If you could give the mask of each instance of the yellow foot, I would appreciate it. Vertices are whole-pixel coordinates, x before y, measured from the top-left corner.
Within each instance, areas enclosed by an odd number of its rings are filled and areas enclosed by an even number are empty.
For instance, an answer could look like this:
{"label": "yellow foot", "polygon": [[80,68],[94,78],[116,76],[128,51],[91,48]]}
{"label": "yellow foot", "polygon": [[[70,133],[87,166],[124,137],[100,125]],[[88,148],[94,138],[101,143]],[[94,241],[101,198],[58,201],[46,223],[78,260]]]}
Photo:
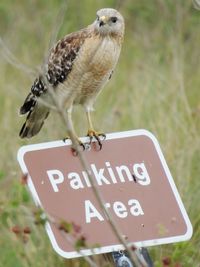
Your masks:
{"label": "yellow foot", "polygon": [[87,135],[90,139],[90,144],[91,144],[93,139],[95,139],[98,143],[100,150],[102,149],[102,142],[100,138],[101,137],[103,137],[103,140],[105,140],[106,136],[104,133],[100,133],[94,130],[89,129]]}

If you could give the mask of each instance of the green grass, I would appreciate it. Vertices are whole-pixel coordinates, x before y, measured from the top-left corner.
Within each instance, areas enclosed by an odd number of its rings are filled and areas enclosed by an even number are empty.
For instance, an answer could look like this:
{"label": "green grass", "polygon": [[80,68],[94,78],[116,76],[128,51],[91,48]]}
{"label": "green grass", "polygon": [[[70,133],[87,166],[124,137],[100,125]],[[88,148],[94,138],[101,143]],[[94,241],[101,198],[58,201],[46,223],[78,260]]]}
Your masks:
{"label": "green grass", "polygon": [[[159,141],[175,181],[194,228],[193,238],[187,242],[156,247],[149,249],[156,267],[162,266],[162,257],[170,257],[172,262],[171,267],[178,263],[185,267],[199,266],[200,258],[199,250],[200,242],[200,207],[199,203],[200,173],[200,141],[199,137],[200,125],[200,66],[199,55],[200,35],[199,31],[200,13],[194,9],[189,0],[155,0],[149,1],[143,0],[105,1],[92,0],[74,1],[69,1],[64,22],[59,32],[59,37],[86,25],[90,23],[95,17],[96,10],[102,7],[119,7],[126,20],[126,35],[120,60],[112,79],[98,99],[94,115],[97,128],[107,132],[119,131],[142,128],[148,129],[155,134]],[[65,128],[59,119],[57,114],[52,114],[38,136],[29,141],[19,140],[18,133],[24,119],[18,116],[18,110],[30,88],[33,78],[22,71],[7,63],[1,54],[0,69],[0,176],[0,266],[11,267],[80,266],[85,265],[84,261],[72,260],[68,261],[63,259],[53,251],[43,227],[35,225],[33,215],[34,205],[25,188],[20,185],[21,171],[16,159],[17,151],[21,145],[60,139],[65,135]],[[0,19],[1,35],[7,46],[21,62],[33,68],[40,65],[47,50],[60,5],[60,1],[53,0],[47,1],[5,0],[0,2]],[[32,230],[29,240],[26,244],[10,230],[15,224],[22,227],[29,226]],[[86,135],[85,121],[79,108],[74,113],[77,129],[80,135]]]}

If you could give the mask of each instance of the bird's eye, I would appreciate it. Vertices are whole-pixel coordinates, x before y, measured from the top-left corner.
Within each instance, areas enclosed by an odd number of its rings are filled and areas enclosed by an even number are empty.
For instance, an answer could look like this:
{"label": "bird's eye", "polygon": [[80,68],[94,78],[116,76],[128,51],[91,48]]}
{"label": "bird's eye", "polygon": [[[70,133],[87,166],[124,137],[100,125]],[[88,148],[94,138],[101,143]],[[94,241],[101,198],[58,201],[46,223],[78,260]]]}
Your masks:
{"label": "bird's eye", "polygon": [[111,17],[111,21],[114,23],[118,22],[117,21],[117,17]]}
{"label": "bird's eye", "polygon": [[96,20],[99,21],[99,16],[97,14]]}

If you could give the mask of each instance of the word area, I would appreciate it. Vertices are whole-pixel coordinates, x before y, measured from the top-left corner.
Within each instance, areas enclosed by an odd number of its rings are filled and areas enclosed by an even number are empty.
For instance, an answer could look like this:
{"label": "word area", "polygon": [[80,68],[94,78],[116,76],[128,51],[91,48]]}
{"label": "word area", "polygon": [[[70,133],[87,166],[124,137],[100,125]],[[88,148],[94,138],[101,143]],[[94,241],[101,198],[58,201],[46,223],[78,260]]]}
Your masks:
{"label": "word area", "polygon": [[[134,199],[129,199],[127,205],[120,201],[115,201],[113,204],[109,203],[105,203],[105,208],[110,210],[111,209],[118,218],[125,219],[129,215],[135,216],[144,215],[144,213],[140,204],[138,200]],[[106,216],[97,209],[90,200],[86,200],[85,203],[85,209],[86,223],[90,223],[92,219],[96,219],[95,218],[100,221],[104,221],[106,217]],[[128,205],[128,209],[127,207]]]}

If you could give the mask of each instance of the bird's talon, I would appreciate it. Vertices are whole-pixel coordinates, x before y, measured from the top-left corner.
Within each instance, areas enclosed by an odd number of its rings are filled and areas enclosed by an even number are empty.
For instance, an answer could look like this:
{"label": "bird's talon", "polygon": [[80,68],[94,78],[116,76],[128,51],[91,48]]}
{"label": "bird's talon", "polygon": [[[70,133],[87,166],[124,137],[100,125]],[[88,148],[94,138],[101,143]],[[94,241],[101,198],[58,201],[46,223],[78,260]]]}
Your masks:
{"label": "bird's talon", "polygon": [[96,140],[100,148],[101,151],[102,145],[101,141],[98,135],[94,135],[94,137]]}
{"label": "bird's talon", "polygon": [[79,146],[80,147],[82,148],[82,151],[89,150],[90,146],[90,144],[86,143],[85,144],[78,140],[77,147],[78,145],[78,149],[77,149],[73,147],[71,148],[72,152],[73,155],[76,156],[77,156],[80,150]]}
{"label": "bird's talon", "polygon": [[[97,141],[99,148],[98,150],[101,150],[102,148],[102,140],[103,142],[106,138],[106,135],[102,133],[98,133],[94,131],[90,130],[89,130],[87,135],[89,138],[90,139],[89,144],[91,145],[93,138]],[[103,140],[100,139],[102,136]]]}
{"label": "bird's talon", "polygon": [[94,143],[94,146],[96,151],[100,151],[102,148],[102,144],[100,140],[99,141],[97,140],[98,141]]}
{"label": "bird's talon", "polygon": [[71,139],[68,137],[66,137],[61,140],[65,143],[68,139]]}
{"label": "bird's talon", "polygon": [[98,136],[102,137],[103,138],[103,142],[106,138],[106,134],[102,133],[101,132]]}
{"label": "bird's talon", "polygon": [[83,151],[87,150],[86,149],[86,145],[82,143],[80,143],[81,148],[82,146]]}
{"label": "bird's talon", "polygon": [[102,144],[99,140],[98,142],[99,148],[99,152],[102,148]]}

